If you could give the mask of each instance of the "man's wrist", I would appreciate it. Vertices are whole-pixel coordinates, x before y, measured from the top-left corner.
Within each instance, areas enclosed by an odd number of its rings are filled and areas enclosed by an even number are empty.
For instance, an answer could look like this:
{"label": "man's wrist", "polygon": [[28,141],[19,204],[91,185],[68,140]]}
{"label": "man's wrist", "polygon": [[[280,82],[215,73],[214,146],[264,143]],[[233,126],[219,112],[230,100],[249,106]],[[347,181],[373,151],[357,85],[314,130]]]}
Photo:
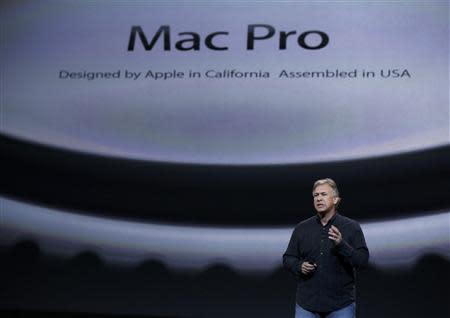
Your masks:
{"label": "man's wrist", "polygon": [[352,253],[353,249],[343,238],[340,243],[336,245],[335,244],[335,249],[341,254],[344,256],[350,257]]}

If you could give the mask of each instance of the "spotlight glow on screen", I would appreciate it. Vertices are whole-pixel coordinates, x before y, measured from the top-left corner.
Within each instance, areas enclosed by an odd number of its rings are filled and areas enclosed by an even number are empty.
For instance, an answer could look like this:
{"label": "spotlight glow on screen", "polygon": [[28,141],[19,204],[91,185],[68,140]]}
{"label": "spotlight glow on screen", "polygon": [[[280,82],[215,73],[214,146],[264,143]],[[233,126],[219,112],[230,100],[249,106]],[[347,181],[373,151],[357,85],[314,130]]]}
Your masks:
{"label": "spotlight glow on screen", "polygon": [[[45,208],[1,198],[3,209],[3,242],[11,244],[25,238],[32,238],[40,244],[46,252],[68,257],[87,250],[94,252],[106,260],[129,265],[136,265],[147,259],[157,259],[176,269],[185,270],[200,270],[217,263],[224,263],[237,270],[246,272],[263,271],[270,271],[281,265],[281,256],[288,243],[293,227],[263,228],[225,228],[198,226],[189,226],[135,222],[88,216]],[[375,265],[382,267],[412,267],[419,258],[427,253],[437,253],[450,260],[450,230],[449,226],[450,212],[439,211],[430,215],[406,218],[399,220],[371,222],[361,224],[371,254],[370,261]]]}

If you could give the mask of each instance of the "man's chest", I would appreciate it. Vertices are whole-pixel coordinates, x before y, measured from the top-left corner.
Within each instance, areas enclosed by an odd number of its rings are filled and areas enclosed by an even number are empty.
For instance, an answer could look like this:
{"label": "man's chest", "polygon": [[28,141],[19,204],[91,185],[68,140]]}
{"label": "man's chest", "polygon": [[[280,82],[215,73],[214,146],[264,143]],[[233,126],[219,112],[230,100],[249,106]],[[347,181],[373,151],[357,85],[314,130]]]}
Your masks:
{"label": "man's chest", "polygon": [[[308,227],[299,232],[298,247],[300,254],[307,253],[305,254],[314,253],[323,253],[321,254],[330,253],[334,249],[335,245],[334,241],[329,238],[330,225],[324,226],[317,224]],[[351,242],[351,234],[346,227],[339,224],[334,225],[339,229],[343,239],[344,240],[349,243]],[[338,228],[341,226],[342,230]]]}

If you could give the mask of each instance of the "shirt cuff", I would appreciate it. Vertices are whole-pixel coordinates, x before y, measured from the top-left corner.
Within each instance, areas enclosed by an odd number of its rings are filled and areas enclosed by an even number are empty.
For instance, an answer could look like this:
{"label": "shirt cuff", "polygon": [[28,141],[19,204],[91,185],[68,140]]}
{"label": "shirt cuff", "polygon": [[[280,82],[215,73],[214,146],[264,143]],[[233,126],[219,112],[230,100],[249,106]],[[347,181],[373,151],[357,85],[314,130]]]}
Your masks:
{"label": "shirt cuff", "polygon": [[354,250],[352,246],[348,244],[345,240],[342,240],[340,244],[336,245],[336,249],[338,252],[340,254],[347,258],[350,258]]}

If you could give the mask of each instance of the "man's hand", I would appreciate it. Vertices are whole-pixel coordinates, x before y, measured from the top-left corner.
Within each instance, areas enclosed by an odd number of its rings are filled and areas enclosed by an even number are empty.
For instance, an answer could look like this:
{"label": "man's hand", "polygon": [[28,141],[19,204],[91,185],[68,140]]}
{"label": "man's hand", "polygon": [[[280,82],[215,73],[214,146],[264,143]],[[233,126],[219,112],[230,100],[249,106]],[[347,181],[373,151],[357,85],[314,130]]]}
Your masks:
{"label": "man's hand", "polygon": [[335,245],[339,245],[342,241],[342,236],[338,228],[333,225],[332,225],[328,232],[329,238],[330,239],[334,241]]}
{"label": "man's hand", "polygon": [[302,274],[307,275],[311,273],[316,269],[317,265],[315,263],[313,264],[306,261],[301,264],[301,270]]}

